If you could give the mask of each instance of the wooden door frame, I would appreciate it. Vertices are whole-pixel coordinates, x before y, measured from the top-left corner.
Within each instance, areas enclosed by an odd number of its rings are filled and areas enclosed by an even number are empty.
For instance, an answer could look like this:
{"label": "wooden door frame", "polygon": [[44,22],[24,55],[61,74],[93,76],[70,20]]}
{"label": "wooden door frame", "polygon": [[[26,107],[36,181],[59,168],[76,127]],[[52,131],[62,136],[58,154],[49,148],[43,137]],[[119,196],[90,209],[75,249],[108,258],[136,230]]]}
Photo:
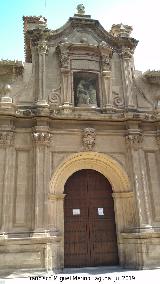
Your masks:
{"label": "wooden door frame", "polygon": [[64,208],[63,206],[65,194],[64,193],[64,186],[68,178],[75,172],[84,169],[92,169],[97,171],[104,175],[108,180],[112,186],[114,202],[114,206],[116,227],[118,250],[120,265],[122,265],[125,261],[125,249],[122,241],[121,234],[123,232],[132,226],[136,223],[135,203],[134,194],[131,188],[130,182],[125,170],[120,164],[108,155],[100,153],[94,152],[81,152],[69,156],[68,158],[61,163],[53,175],[50,182],[50,190],[49,195],[48,210],[49,226],[52,228],[56,228],[60,233],[62,237],[61,243],[57,249],[57,265],[60,269],[64,267]]}

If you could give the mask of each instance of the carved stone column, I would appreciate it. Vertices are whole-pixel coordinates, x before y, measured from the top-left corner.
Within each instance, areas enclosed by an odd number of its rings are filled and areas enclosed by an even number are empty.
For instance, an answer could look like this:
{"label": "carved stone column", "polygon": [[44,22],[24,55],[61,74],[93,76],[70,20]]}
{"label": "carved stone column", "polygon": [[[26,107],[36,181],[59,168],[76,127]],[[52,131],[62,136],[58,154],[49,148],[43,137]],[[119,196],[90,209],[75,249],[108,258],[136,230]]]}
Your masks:
{"label": "carved stone column", "polygon": [[35,216],[34,227],[35,235],[36,235],[40,232],[42,232],[47,229],[48,229],[48,203],[49,181],[49,175],[48,177],[49,169],[49,145],[52,139],[52,135],[53,134],[49,133],[49,129],[45,126],[38,126],[33,129],[33,135],[34,150],[35,162]]}
{"label": "carved stone column", "polygon": [[37,104],[42,106],[47,104],[45,93],[46,89],[46,56],[48,50],[47,43],[47,42],[43,40],[44,41],[39,41],[38,45],[39,63],[39,89],[38,100]]}
{"label": "carved stone column", "polygon": [[10,231],[12,227],[12,211],[13,213],[12,206],[13,202],[12,198],[13,196],[12,192],[14,183],[14,152],[14,133],[13,129],[8,130],[8,131],[4,130],[0,130],[0,147],[1,165],[2,169],[1,167],[0,196],[1,203],[0,206],[1,206],[0,210],[1,228],[1,232],[5,232],[6,233]]}
{"label": "carved stone column", "polygon": [[52,228],[50,229],[55,228],[63,235],[64,229],[64,202],[65,194],[57,194],[49,193],[48,197],[49,203],[49,227]]}
{"label": "carved stone column", "polygon": [[63,103],[66,107],[67,105],[70,107],[72,103],[71,92],[71,77],[70,66],[69,49],[70,43],[66,41],[68,40],[66,38],[65,41],[59,45],[57,49],[59,56],[61,69],[62,79],[62,89],[63,99]]}
{"label": "carved stone column", "polygon": [[114,199],[114,206],[116,222],[117,237],[118,245],[119,257],[120,263],[122,266],[125,262],[124,251],[124,247],[121,235],[121,232],[125,232],[126,231],[130,228],[134,226],[136,226],[136,213],[135,202],[134,193],[132,192],[114,192],[112,195]]}
{"label": "carved stone column", "polygon": [[101,55],[101,59],[102,75],[103,93],[103,108],[110,110],[113,106],[112,90],[112,86],[111,69],[111,62],[112,50],[107,44],[102,42],[99,47],[100,47]]}
{"label": "carved stone column", "polygon": [[133,130],[129,130],[129,132],[127,136],[126,137],[126,141],[128,148],[129,151],[131,155],[133,172],[134,187],[136,199],[138,215],[139,228],[136,228],[140,231],[147,230],[152,230],[151,221],[150,208],[149,197],[148,193],[146,176],[145,169],[145,165],[144,154],[142,148],[141,149],[142,145],[143,138],[142,134],[139,129],[135,129]]}
{"label": "carved stone column", "polygon": [[160,150],[160,125],[158,125],[157,133],[156,134],[156,138],[157,144]]}
{"label": "carved stone column", "polygon": [[56,232],[58,232],[57,233],[59,237],[59,243],[58,241],[56,245],[54,245],[52,252],[52,257],[54,265],[57,269],[64,267],[64,202],[65,194],[57,193],[49,193],[48,195],[48,199],[49,207],[48,205],[49,225],[49,229],[52,233],[52,230]]}
{"label": "carved stone column", "polygon": [[123,85],[125,98],[126,104],[129,109],[135,109],[136,106],[135,105],[133,94],[132,86],[133,84],[133,53],[131,49],[124,47],[121,54],[121,65],[122,71]]}

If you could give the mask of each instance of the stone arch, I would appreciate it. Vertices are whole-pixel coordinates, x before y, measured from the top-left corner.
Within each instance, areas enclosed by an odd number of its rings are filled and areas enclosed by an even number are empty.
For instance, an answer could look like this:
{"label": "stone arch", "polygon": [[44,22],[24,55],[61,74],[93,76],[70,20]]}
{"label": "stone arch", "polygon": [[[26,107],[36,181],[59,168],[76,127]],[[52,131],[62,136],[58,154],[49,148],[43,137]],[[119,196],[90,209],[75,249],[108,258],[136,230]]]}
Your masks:
{"label": "stone arch", "polygon": [[64,190],[64,186],[67,179],[75,172],[82,169],[92,169],[97,171],[101,173],[108,179],[112,186],[113,191],[114,193],[121,192],[129,192],[130,190],[130,184],[129,179],[125,171],[119,163],[109,156],[105,154],[94,152],[81,152],[69,156],[64,162],[60,164],[60,165],[52,176],[50,184],[50,193],[58,194],[62,194]]}

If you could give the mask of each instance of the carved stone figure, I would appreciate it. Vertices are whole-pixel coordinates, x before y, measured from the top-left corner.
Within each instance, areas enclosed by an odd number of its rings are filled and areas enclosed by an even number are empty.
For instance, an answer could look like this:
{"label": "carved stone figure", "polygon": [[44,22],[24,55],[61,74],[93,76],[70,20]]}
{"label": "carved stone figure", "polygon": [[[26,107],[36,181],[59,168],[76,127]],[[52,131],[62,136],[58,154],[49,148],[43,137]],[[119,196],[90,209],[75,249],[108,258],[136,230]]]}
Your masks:
{"label": "carved stone figure", "polygon": [[90,84],[88,89],[89,97],[89,104],[96,104],[96,90],[92,84]]}
{"label": "carved stone figure", "polygon": [[77,99],[78,105],[93,105],[97,104],[96,97],[96,90],[92,83],[91,83],[87,80],[80,80],[80,81],[77,87]]}
{"label": "carved stone figure", "polygon": [[83,104],[87,104],[88,106],[89,102],[89,94],[87,89],[85,80],[81,80],[78,85],[77,90],[77,95],[78,103],[79,105]]}
{"label": "carved stone figure", "polygon": [[83,135],[82,139],[84,148],[86,150],[91,151],[95,145],[96,133],[94,128],[85,128],[83,131]]}

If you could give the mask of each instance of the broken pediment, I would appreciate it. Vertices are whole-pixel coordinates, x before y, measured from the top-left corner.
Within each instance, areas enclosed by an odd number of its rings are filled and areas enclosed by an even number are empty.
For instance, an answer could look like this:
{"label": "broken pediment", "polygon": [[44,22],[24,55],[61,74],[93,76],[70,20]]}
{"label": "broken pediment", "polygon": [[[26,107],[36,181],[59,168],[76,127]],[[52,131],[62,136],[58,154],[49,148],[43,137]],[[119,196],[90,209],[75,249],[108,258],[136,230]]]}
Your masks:
{"label": "broken pediment", "polygon": [[101,38],[94,33],[93,32],[90,28],[88,28],[84,30],[85,29],[80,29],[76,28],[76,29],[72,31],[72,33],[68,36],[66,40],[70,43],[74,44],[75,43],[82,44],[80,43],[85,44],[98,45],[102,40]]}
{"label": "broken pediment", "polygon": [[[56,30],[50,30],[45,26],[42,30],[41,25],[39,28],[33,29],[27,31],[27,38],[30,37],[31,42],[31,46],[36,46],[41,41],[45,40],[48,44],[48,46],[56,46],[60,44],[65,41],[71,44],[79,44],[83,45],[84,44],[88,45],[97,46],[102,43],[106,44],[111,48],[115,50],[120,52],[124,47],[129,49],[132,51],[134,50],[138,42],[138,41],[130,37],[130,33],[132,29],[131,27],[122,25],[113,25],[110,32],[106,31],[103,27],[98,20],[94,20],[89,16],[84,14],[78,15],[76,13],[74,17],[70,17],[66,24]],[[116,33],[112,31],[116,29]]]}

